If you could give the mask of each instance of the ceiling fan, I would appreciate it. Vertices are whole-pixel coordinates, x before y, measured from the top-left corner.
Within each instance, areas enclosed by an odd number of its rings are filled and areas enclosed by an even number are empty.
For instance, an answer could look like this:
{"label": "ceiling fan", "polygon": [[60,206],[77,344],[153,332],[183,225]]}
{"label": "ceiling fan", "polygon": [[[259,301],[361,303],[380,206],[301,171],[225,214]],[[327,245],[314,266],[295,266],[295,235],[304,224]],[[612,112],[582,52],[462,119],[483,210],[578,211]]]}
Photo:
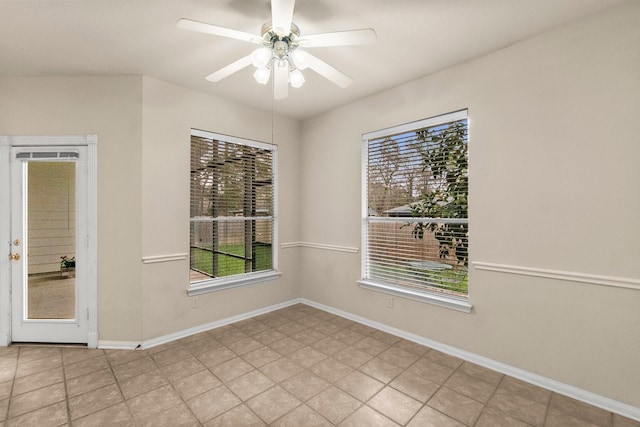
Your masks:
{"label": "ceiling fan", "polygon": [[348,76],[316,57],[307,52],[307,48],[331,46],[361,45],[376,42],[376,33],[372,28],[301,36],[299,28],[292,22],[295,0],[271,0],[271,21],[265,23],[262,27],[260,36],[189,19],[181,18],[176,24],[178,28],[230,38],[253,43],[261,46],[248,55],[205,77],[208,81],[216,82],[252,64],[256,69],[253,75],[257,83],[266,84],[273,73],[274,99],[283,99],[287,97],[289,84],[295,88],[301,87],[305,80],[301,70],[309,68],[342,88],[347,87],[353,80]]}

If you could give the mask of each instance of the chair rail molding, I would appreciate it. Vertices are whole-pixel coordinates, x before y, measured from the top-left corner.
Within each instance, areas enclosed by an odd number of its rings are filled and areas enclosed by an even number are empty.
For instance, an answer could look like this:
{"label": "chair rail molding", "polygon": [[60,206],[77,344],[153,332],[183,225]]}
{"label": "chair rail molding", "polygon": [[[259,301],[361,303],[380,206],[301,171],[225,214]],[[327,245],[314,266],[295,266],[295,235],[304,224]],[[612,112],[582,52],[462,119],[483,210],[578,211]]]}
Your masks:
{"label": "chair rail molding", "polygon": [[291,242],[283,243],[279,246],[283,249],[299,247],[325,250],[341,252],[350,253],[359,253],[360,249],[356,247],[342,246],[326,244],[307,242],[298,241],[296,242]]}
{"label": "chair rail molding", "polygon": [[629,289],[640,290],[640,280],[629,278],[613,276],[598,275],[576,272],[520,266],[476,261],[472,263],[475,269],[480,270],[544,278],[585,283],[595,285],[624,288]]}
{"label": "chair rail molding", "polygon": [[158,255],[152,256],[146,256],[142,258],[142,262],[145,264],[161,263],[165,262],[178,261],[187,259],[188,255],[187,253],[177,253],[175,254]]}

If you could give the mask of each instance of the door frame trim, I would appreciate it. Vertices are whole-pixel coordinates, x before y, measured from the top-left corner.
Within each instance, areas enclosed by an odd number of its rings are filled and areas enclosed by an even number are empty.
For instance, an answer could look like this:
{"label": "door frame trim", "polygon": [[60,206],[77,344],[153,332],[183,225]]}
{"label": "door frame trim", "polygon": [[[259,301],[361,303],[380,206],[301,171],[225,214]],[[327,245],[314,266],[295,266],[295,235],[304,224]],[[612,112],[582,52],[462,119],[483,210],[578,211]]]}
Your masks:
{"label": "door frame trim", "polygon": [[87,347],[92,348],[97,348],[99,339],[98,332],[97,245],[97,135],[93,134],[85,135],[27,136],[0,136],[0,208],[0,254],[0,346],[8,346],[11,342],[11,280],[9,256],[11,248],[11,187],[10,156],[12,147],[78,146],[87,146],[87,184],[88,188],[87,211],[88,240],[86,250],[88,265],[87,289],[88,325]]}

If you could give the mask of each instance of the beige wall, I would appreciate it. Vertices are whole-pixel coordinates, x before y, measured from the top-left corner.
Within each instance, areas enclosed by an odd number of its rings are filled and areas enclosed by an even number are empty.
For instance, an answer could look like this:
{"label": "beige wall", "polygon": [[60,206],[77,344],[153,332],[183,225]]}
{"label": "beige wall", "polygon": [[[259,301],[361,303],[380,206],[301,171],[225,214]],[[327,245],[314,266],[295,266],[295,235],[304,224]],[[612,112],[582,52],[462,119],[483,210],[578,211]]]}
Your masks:
{"label": "beige wall", "polygon": [[[272,138],[272,118],[270,112],[260,111],[153,79],[145,77],[143,82],[142,215],[142,237],[143,257],[189,253],[189,174],[190,136],[191,128],[205,130],[270,143]],[[279,269],[283,276],[276,281],[189,297],[185,294],[188,283],[188,260],[143,265],[144,309],[144,324],[143,339],[150,339],[300,297],[296,252],[289,250],[279,256]],[[299,131],[297,121],[275,116],[272,141],[278,146],[279,242],[295,241],[298,231],[298,181]],[[198,308],[191,308],[196,298]]]}
{"label": "beige wall", "polygon": [[[285,256],[280,256],[279,267],[283,277],[273,282],[190,297],[186,293],[188,282],[188,260],[144,265],[142,257],[189,253],[189,144],[191,127],[266,142],[274,141],[278,146],[279,210],[279,238],[281,242],[297,240],[298,229],[299,157],[299,130],[297,121],[275,116],[272,136],[271,112],[260,111],[141,76],[125,77],[29,78],[0,78],[0,135],[55,135],[96,133],[98,137],[98,253],[99,341],[140,342],[300,297],[297,252],[289,249]],[[193,299],[197,299],[197,308],[192,308]]]}
{"label": "beige wall", "polygon": [[[639,158],[640,110],[640,2],[629,2],[625,6],[512,46],[489,55],[406,84],[303,122],[302,133],[301,241],[360,247],[361,134],[379,129],[466,108],[470,111],[470,220],[472,261],[636,279],[640,278],[640,229],[637,225],[640,182]],[[359,288],[356,281],[360,276],[360,255],[305,249],[301,255],[303,297],[626,403],[640,407],[640,289],[628,289],[470,269],[470,292],[474,310],[470,315],[398,297],[390,309],[385,294]]]}
{"label": "beige wall", "polygon": [[141,146],[142,78],[138,76],[122,77],[85,77],[63,78],[54,77],[12,78],[0,78],[0,135],[43,135],[98,134],[98,267],[99,329],[100,339],[118,341],[135,341],[140,339],[142,320],[140,307],[142,298],[140,261],[141,253]]}

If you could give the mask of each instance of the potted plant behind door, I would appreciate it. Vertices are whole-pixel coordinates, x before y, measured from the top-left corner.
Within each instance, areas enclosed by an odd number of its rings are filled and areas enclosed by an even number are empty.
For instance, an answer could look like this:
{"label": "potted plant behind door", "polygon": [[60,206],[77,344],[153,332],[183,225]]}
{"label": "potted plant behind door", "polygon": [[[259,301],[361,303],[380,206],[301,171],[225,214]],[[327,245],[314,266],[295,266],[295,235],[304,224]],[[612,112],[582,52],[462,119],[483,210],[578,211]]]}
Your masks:
{"label": "potted plant behind door", "polygon": [[70,258],[66,255],[61,257],[60,267],[61,271],[61,277],[65,278],[70,277],[75,277],[75,271],[76,261],[74,256]]}

